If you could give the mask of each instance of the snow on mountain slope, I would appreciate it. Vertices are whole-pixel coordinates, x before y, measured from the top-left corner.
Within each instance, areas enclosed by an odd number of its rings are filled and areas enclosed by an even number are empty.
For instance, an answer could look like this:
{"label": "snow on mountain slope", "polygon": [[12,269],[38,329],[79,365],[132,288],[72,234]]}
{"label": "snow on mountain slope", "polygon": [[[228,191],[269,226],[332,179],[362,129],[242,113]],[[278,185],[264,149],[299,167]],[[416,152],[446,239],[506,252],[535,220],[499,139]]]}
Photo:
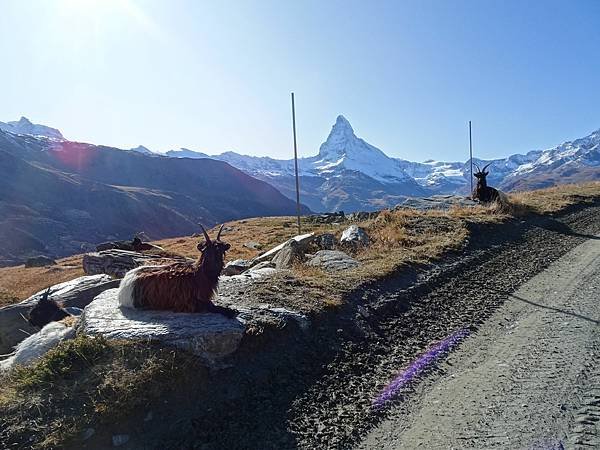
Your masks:
{"label": "snow on mountain slope", "polygon": [[0,129],[15,134],[23,134],[35,136],[41,136],[59,140],[64,140],[64,138],[59,130],[44,125],[34,124],[25,117],[21,117],[19,121],[0,122]]}
{"label": "snow on mountain slope", "polygon": [[[301,176],[321,176],[327,178],[338,175],[345,170],[356,171],[384,183],[390,183],[411,181],[411,177],[405,173],[400,161],[389,157],[382,151],[357,137],[347,119],[339,115],[326,141],[321,145],[318,155],[311,157],[299,158],[299,172]],[[294,175],[294,160],[278,160],[268,157],[259,157],[242,155],[231,151],[216,155],[210,155],[185,149],[167,151],[166,156],[177,157],[202,158],[208,157],[224,161],[240,169],[252,174],[267,174],[271,176],[277,176]]]}
{"label": "snow on mountain slope", "polygon": [[321,146],[316,160],[312,160],[313,171],[321,175],[334,174],[337,170],[342,169],[360,172],[378,181],[385,183],[405,182],[411,179],[403,169],[401,163],[396,159],[388,157],[384,152],[361,139],[356,136],[350,124],[346,118],[339,115],[327,139]]}

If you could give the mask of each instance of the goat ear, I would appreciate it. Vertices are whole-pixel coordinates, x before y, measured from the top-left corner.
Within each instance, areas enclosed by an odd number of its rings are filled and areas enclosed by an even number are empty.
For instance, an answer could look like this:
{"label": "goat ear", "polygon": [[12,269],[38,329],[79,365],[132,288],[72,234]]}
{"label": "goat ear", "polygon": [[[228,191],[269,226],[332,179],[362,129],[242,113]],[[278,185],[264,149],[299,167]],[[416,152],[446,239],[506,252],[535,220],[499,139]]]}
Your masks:
{"label": "goat ear", "polygon": [[202,252],[205,250],[207,245],[206,242],[199,242],[197,245],[197,249]]}
{"label": "goat ear", "polygon": [[231,245],[226,243],[224,245],[224,251],[226,251],[230,249],[231,247]]}
{"label": "goat ear", "polygon": [[484,171],[486,172],[483,172],[484,176],[486,176],[490,173],[488,171]]}

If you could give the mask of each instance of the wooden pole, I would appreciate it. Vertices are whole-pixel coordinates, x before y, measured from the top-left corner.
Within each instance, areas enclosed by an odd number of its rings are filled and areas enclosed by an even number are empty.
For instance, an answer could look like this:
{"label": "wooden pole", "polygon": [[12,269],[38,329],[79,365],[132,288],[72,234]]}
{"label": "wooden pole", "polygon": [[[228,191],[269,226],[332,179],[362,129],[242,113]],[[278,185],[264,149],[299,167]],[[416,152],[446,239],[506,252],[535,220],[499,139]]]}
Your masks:
{"label": "wooden pole", "polygon": [[472,142],[471,121],[469,121],[469,140],[470,160],[470,190],[472,196],[473,188],[473,163]]}
{"label": "wooden pole", "polygon": [[291,93],[292,111],[293,133],[294,151],[295,173],[296,196],[297,216],[297,220],[298,234],[301,234],[300,208],[299,178],[298,171],[297,145],[296,132],[295,107],[294,96],[294,92]]}

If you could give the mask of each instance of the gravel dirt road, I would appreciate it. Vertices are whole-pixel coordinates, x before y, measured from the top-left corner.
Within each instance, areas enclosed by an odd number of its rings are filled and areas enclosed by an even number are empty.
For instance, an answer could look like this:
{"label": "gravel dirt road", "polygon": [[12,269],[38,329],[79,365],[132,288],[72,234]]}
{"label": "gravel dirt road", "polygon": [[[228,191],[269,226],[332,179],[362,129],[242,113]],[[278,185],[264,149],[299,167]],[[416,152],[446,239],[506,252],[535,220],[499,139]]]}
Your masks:
{"label": "gravel dirt road", "polygon": [[524,284],[473,334],[464,340],[459,349],[451,354],[441,368],[445,373],[420,387],[405,407],[396,411],[392,410],[387,418],[368,434],[358,449],[561,449],[599,449],[600,443],[600,237],[591,237]]}

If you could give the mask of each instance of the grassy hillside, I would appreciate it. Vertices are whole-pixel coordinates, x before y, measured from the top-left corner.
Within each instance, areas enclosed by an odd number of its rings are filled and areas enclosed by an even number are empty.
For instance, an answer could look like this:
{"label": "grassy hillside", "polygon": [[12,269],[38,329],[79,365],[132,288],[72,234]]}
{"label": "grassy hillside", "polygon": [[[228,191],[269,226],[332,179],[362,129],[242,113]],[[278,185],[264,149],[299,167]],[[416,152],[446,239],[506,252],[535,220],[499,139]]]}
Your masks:
{"label": "grassy hillside", "polygon": [[[354,255],[362,263],[360,269],[332,277],[318,270],[297,266],[294,276],[317,287],[325,287],[333,292],[351,289],[360,283],[382,277],[405,265],[433,261],[448,251],[461,248],[468,238],[468,222],[495,223],[508,220],[515,215],[557,213],[572,205],[587,202],[600,198],[600,181],[581,185],[568,185],[533,191],[517,193],[509,195],[512,206],[507,209],[490,206],[480,206],[472,208],[454,208],[447,211],[421,211],[406,209],[395,211],[386,211],[376,219],[360,223],[373,239],[373,246]],[[229,261],[240,258],[250,259],[297,234],[295,217],[272,217],[268,218],[254,218],[228,222],[222,237],[233,246],[226,256]],[[21,266],[0,269],[0,305],[24,299],[49,285],[65,281],[84,274],[81,265],[82,254],[59,260],[57,265],[43,268],[25,268]],[[200,238],[189,236],[178,237],[155,242],[170,252],[194,258],[198,256],[196,245]],[[302,220],[302,232],[331,232],[339,236],[347,224],[333,225],[316,225]],[[216,227],[209,232],[216,233]]]}

